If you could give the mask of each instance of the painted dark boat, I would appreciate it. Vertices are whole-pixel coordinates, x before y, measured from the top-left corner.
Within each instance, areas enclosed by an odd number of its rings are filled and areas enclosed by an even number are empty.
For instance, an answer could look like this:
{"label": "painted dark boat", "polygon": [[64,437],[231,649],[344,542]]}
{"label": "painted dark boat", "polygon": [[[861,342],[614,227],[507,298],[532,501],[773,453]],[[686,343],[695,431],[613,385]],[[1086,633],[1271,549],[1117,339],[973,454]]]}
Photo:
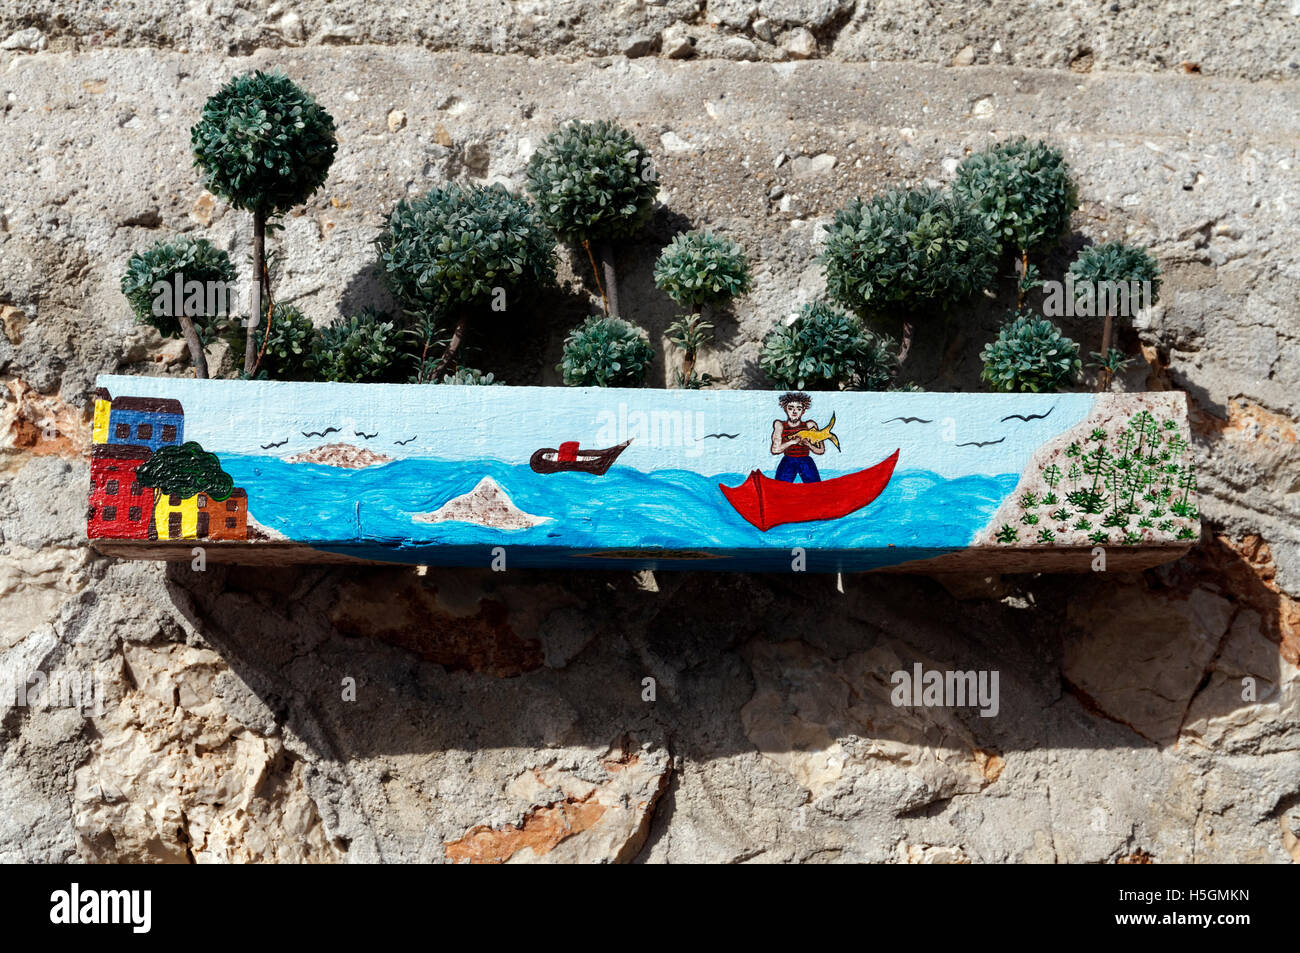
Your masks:
{"label": "painted dark boat", "polygon": [[540,448],[531,455],[529,463],[532,470],[541,474],[571,471],[591,473],[598,476],[605,474],[618,457],[630,444],[631,439],[615,446],[599,450],[581,450],[577,441],[567,441],[561,444],[559,448]]}
{"label": "painted dark boat", "polygon": [[771,479],[755,469],[741,485],[731,488],[719,483],[719,488],[728,501],[745,520],[764,532],[781,524],[840,518],[875,501],[892,477],[899,455],[897,451],[878,464],[858,472],[814,483],[792,483]]}

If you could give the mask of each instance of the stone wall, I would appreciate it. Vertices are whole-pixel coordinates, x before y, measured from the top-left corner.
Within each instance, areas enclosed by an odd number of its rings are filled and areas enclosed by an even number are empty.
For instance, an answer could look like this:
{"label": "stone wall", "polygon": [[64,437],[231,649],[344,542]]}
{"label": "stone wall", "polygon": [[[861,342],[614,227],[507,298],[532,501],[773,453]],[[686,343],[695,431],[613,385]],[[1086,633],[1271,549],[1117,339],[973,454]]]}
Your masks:
{"label": "stone wall", "polygon": [[[820,0],[744,3],[444,3],[423,9],[349,3],[63,4],[57,12],[12,0],[0,6],[4,109],[0,154],[0,682],[37,670],[99,687],[103,710],[0,704],[0,860],[452,860],[1283,861],[1300,858],[1300,452],[1297,448],[1300,155],[1299,7],[1286,2],[929,4]],[[678,229],[706,226],[739,238],[757,262],[756,289],[718,322],[720,344],[701,364],[733,386],[763,386],[754,361],[763,332],[822,287],[816,256],[823,226],[845,198],[895,184],[945,183],[968,151],[1019,132],[1058,143],[1075,169],[1083,200],[1069,245],[1043,266],[1058,271],[1085,239],[1123,238],[1150,245],[1167,275],[1160,304],[1120,338],[1142,361],[1122,382],[1127,389],[1183,388],[1191,397],[1207,534],[1188,559],[1138,576],[850,577],[533,573],[323,567],[274,570],[132,564],[92,556],[83,545],[87,394],[96,373],[186,374],[182,349],[133,324],[117,285],[128,254],[167,234],[202,234],[247,261],[249,223],[199,186],[187,135],[204,99],[233,72],[278,66],[314,92],[339,122],[340,151],[325,190],[285,221],[281,290],[319,323],[386,297],[371,275],[373,236],[396,200],[452,178],[518,184],[529,153],[558,119],[611,116],[632,127],[655,154],[664,208],[619,258],[626,315],[660,339],[673,311],[649,278],[654,254]],[[580,261],[566,257],[560,288],[511,317],[480,362],[512,383],[554,383],[560,340],[590,307]],[[978,353],[1009,303],[1005,295],[919,332],[908,374],[930,390],[978,389]],[[892,706],[889,674],[914,665],[1000,672],[1000,712]],[[1093,350],[1098,329],[1080,318],[1065,329]]]}

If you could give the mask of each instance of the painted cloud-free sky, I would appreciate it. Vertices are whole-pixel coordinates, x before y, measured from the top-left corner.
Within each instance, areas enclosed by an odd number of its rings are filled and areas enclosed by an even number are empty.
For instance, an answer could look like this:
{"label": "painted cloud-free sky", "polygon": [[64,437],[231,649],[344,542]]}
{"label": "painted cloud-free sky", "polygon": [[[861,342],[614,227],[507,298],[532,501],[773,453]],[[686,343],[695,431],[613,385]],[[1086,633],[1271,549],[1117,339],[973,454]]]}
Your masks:
{"label": "painted cloud-free sky", "polygon": [[[668,466],[709,474],[771,470],[777,459],[768,452],[773,420],[783,416],[774,391],[681,390],[419,385],[353,385],[106,376],[97,382],[114,396],[168,397],[180,400],[185,412],[185,437],[216,453],[282,457],[329,443],[348,443],[396,458],[422,457],[449,460],[489,459],[524,464],[536,449],[575,439],[585,449],[597,449],[634,438],[617,465],[647,471]],[[945,478],[976,474],[1020,473],[1037,446],[1083,419],[1092,407],[1093,394],[981,395],[977,402],[962,393],[868,393],[812,392],[813,405],[805,417],[825,426],[834,412],[842,453],[829,446],[818,464],[828,473],[862,469],[900,449],[900,467],[929,470]]]}

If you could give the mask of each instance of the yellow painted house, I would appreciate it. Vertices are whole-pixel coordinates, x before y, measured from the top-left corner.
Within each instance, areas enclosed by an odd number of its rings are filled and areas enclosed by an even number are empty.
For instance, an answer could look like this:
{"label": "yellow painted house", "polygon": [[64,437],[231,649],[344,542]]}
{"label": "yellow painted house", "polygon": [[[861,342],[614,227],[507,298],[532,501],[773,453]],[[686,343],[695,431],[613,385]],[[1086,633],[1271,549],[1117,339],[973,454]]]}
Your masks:
{"label": "yellow painted house", "polygon": [[92,429],[92,444],[104,444],[108,443],[109,427],[109,420],[111,412],[111,401],[107,392],[102,389],[95,394]]}
{"label": "yellow painted house", "polygon": [[154,510],[154,526],[157,540],[179,539],[196,539],[198,526],[198,495],[182,499],[173,495],[159,494]]}

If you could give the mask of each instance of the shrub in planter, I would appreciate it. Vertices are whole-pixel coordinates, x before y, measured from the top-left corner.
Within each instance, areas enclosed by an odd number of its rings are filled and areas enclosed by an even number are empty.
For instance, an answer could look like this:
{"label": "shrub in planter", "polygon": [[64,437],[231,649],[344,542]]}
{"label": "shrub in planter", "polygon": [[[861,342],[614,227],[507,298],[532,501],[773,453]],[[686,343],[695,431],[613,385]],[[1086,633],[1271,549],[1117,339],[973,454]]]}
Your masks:
{"label": "shrub in planter", "polygon": [[[191,145],[206,188],[239,209],[253,214],[253,279],[260,292],[249,326],[255,329],[271,307],[269,274],[265,262],[265,237],[274,217],[309,199],[325,182],[337,148],[334,120],[314,99],[283,74],[258,72],[234,77],[206,102],[199,122],[191,130]],[[248,334],[245,349],[245,373],[256,373],[255,356],[261,344],[256,334]]]}
{"label": "shrub in planter", "polygon": [[489,187],[451,185],[398,204],[376,244],[380,254],[380,274],[403,308],[421,319],[424,352],[429,352],[444,320],[455,325],[441,359],[435,364],[422,359],[419,379],[432,382],[452,371],[471,316],[484,310],[505,310],[510,296],[530,286],[554,282],[554,239],[534,205],[497,184]]}
{"label": "shrub in planter", "polygon": [[676,237],[663,250],[655,264],[653,273],[656,285],[688,312],[667,328],[666,337],[684,351],[682,368],[677,377],[680,386],[695,388],[712,381],[693,372],[698,350],[711,339],[712,325],[703,319],[702,308],[706,305],[723,307],[734,297],[748,292],[751,286],[751,274],[743,250],[732,240],[705,232],[689,232]]}
{"label": "shrub in planter", "polygon": [[[616,315],[620,309],[611,243],[637,232],[648,218],[659,190],[650,152],[627,130],[607,120],[589,123],[571,122],[555,130],[540,145],[527,165],[527,186],[536,201],[546,223],[562,240],[580,245],[586,253],[602,293],[606,315]],[[597,271],[592,245],[603,266]]]}
{"label": "shrub in planter", "polygon": [[792,324],[780,323],[764,337],[759,363],[764,372],[779,386],[799,390],[807,388],[850,389],[881,391],[890,389],[899,366],[892,339],[876,334],[864,326],[861,319],[825,302],[817,301],[805,305]]}
{"label": "shrub in planter", "polygon": [[557,368],[562,374],[564,384],[571,386],[637,386],[643,383],[653,358],[653,350],[638,327],[615,316],[593,316],[571,332],[564,343],[561,363]]}
{"label": "shrub in planter", "polygon": [[996,244],[979,216],[940,191],[923,189],[886,191],[868,200],[856,200],[837,212],[827,234],[822,259],[829,296],[838,304],[862,316],[898,311],[904,316],[900,363],[910,348],[915,314],[944,309],[975,295],[994,279]]}
{"label": "shrub in planter", "polygon": [[1128,363],[1122,352],[1111,347],[1117,304],[1127,305],[1130,316],[1138,305],[1133,292],[1148,289],[1150,295],[1140,294],[1142,306],[1148,306],[1157,302],[1161,282],[1159,265],[1146,249],[1114,241],[1084,248],[1069,268],[1077,301],[1085,303],[1085,307],[1075,309],[1081,313],[1097,314],[1097,309],[1103,309],[1105,314],[1100,351],[1091,354],[1100,366],[1099,389],[1105,389],[1112,374]]}
{"label": "shrub in planter", "polygon": [[1013,248],[1020,254],[1023,269],[1028,267],[1028,253],[1053,246],[1068,228],[1071,214],[1078,204],[1077,191],[1062,153],[1042,142],[1016,138],[971,155],[959,165],[952,188],[955,197],[976,209],[1001,246]]}
{"label": "shrub in planter", "polygon": [[342,318],[319,330],[314,340],[308,366],[314,378],[321,381],[355,383],[389,381],[393,379],[398,355],[399,331],[386,314],[367,308],[358,315]]}
{"label": "shrub in planter", "polygon": [[311,376],[309,366],[316,332],[311,320],[292,304],[275,304],[263,344],[264,350],[261,359],[261,368],[272,380],[310,380]]}
{"label": "shrub in planter", "polygon": [[994,391],[1054,392],[1071,381],[1081,370],[1078,344],[1064,335],[1050,320],[1022,310],[1013,314],[1008,322],[1004,324],[995,340],[987,345],[980,354],[984,367],[981,376]]}
{"label": "shrub in planter", "polygon": [[[202,339],[209,334],[228,309],[226,290],[233,288],[235,271],[227,253],[203,239],[182,238],[172,242],[160,241],[150,248],[131,257],[120,285],[138,322],[151,325],[165,337],[184,337],[197,377],[202,379],[209,376]],[[192,293],[186,294],[185,285],[190,285]],[[210,293],[218,288],[222,289],[220,294]]]}

